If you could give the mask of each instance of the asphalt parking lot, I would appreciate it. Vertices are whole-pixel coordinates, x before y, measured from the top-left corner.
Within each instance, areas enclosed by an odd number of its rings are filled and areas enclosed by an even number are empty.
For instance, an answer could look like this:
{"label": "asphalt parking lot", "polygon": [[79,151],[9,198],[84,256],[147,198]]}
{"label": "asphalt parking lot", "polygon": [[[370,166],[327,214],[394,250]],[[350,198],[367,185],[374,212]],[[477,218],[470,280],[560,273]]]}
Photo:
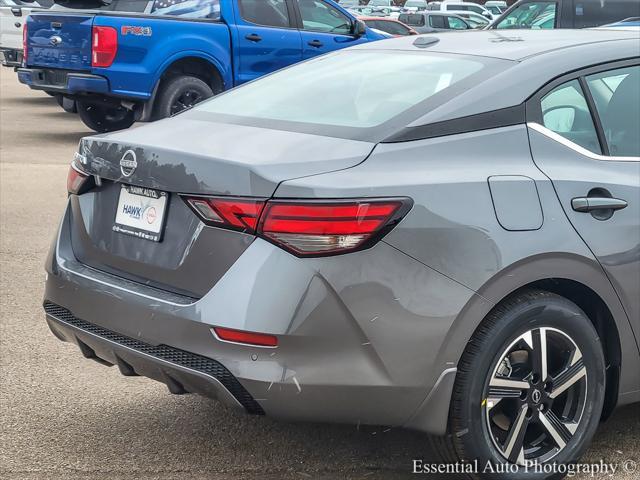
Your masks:
{"label": "asphalt parking lot", "polygon": [[[79,139],[88,132],[78,118],[61,110],[52,98],[19,85],[13,71],[3,68],[0,74],[0,160],[0,279],[1,283],[0,356],[0,477],[9,479],[90,478],[256,478],[264,479],[311,478],[402,478],[411,476],[412,458],[431,458],[423,434],[395,429],[309,424],[289,424],[232,413],[216,402],[194,396],[171,396],[163,385],[138,377],[123,377],[115,370],[84,359],[74,346],[57,341],[45,326],[41,307],[44,258],[66,200],[65,183],[68,165]],[[621,408],[599,431],[585,461],[615,463],[621,467],[624,461],[640,462],[640,406]],[[638,472],[618,473],[613,477],[627,480],[637,478]]]}

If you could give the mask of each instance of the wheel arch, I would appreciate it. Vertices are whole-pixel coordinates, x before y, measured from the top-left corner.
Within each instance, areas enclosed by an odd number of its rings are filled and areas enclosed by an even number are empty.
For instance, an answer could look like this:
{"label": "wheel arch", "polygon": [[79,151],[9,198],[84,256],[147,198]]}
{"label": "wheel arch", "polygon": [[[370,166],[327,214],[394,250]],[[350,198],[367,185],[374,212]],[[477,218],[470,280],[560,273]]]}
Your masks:
{"label": "wheel arch", "polygon": [[202,80],[211,87],[215,96],[228,88],[226,87],[227,82],[223,74],[224,69],[215,58],[211,57],[199,52],[182,52],[180,55],[174,56],[166,60],[158,70],[157,79],[155,82],[151,97],[145,104],[144,110],[141,116],[141,121],[148,121],[152,118],[155,102],[164,82],[168,79],[176,75],[189,75],[194,76]]}
{"label": "wheel arch", "polygon": [[442,345],[436,365],[444,374],[406,426],[441,435],[446,431],[451,396],[454,384],[453,366],[458,364],[470,339],[489,313],[498,305],[510,296],[531,288],[549,291],[568,299],[580,307],[590,319],[602,340],[607,364],[607,387],[603,417],[607,418],[615,408],[621,395],[626,392],[631,392],[639,388],[633,368],[623,368],[624,365],[636,365],[640,358],[640,354],[630,322],[616,293],[601,267],[595,260],[573,254],[544,254],[518,262],[504,269],[485,283],[467,303],[452,325]]}

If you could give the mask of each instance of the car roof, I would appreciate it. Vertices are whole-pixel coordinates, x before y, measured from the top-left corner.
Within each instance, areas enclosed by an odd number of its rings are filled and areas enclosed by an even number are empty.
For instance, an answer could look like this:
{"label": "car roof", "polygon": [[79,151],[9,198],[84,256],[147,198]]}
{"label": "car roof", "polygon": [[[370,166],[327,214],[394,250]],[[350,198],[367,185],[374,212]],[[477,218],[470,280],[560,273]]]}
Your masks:
{"label": "car roof", "polygon": [[[595,44],[628,40],[638,40],[637,34],[620,29],[613,28],[609,29],[593,29],[571,30],[560,29],[538,30],[483,30],[427,35],[439,39],[427,48],[423,46],[416,46],[416,37],[403,38],[386,40],[382,42],[373,42],[354,47],[358,49],[419,50],[434,52],[482,56],[517,61],[571,47],[587,52],[593,49]],[[613,51],[615,47],[611,45]]]}

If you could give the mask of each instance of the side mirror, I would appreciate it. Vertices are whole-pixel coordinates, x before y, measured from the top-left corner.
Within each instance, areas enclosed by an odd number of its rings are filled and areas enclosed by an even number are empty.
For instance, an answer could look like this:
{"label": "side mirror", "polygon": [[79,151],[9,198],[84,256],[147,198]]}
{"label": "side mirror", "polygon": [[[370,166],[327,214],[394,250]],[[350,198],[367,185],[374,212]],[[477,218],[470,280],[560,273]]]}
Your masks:
{"label": "side mirror", "polygon": [[356,38],[360,38],[366,34],[366,25],[364,21],[357,19],[356,19],[352,27],[352,33]]}
{"label": "side mirror", "polygon": [[483,11],[482,14],[485,17],[489,19],[492,19],[493,18],[491,14],[487,12]]}

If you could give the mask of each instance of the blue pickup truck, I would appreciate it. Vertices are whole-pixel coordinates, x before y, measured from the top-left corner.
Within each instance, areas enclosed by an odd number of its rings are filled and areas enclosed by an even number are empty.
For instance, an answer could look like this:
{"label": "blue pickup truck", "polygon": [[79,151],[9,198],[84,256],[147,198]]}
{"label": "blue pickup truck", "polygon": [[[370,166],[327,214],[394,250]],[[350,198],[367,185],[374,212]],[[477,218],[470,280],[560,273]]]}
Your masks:
{"label": "blue pickup truck", "polygon": [[136,121],[151,121],[169,116],[223,91],[307,58],[360,43],[387,38],[383,33],[371,30],[332,0],[55,0],[66,8],[31,15],[25,25],[23,67],[18,69],[19,80],[30,87],[76,100],[79,116],[88,127],[100,133],[127,128]]}

